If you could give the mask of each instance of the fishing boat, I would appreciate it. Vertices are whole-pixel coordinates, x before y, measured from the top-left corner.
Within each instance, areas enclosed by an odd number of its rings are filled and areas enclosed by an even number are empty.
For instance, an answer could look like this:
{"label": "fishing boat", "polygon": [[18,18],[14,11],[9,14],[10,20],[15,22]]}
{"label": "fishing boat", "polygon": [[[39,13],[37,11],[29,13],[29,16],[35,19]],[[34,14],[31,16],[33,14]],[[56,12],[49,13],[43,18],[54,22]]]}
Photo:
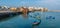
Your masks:
{"label": "fishing boat", "polygon": [[34,21],[33,25],[39,25],[41,22],[41,20],[38,21],[40,22]]}

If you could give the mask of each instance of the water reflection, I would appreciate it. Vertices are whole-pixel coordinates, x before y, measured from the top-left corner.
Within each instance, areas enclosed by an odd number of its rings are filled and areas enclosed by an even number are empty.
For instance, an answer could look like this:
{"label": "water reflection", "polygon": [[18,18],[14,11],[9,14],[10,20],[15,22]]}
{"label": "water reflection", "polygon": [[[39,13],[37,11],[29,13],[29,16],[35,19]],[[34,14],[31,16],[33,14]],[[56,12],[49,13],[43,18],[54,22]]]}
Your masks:
{"label": "water reflection", "polygon": [[1,18],[0,21],[1,22],[6,21],[13,18],[14,17],[16,16],[12,16],[12,17]]}
{"label": "water reflection", "polygon": [[21,14],[20,12],[16,13],[0,13],[0,23],[2,21],[6,21],[12,18]]}
{"label": "water reflection", "polygon": [[32,28],[37,28],[41,23],[41,14],[39,13],[30,13],[28,14],[23,14],[21,15],[25,18],[23,19],[27,18],[28,20],[28,17],[33,18],[35,19],[33,23],[32,24]]}
{"label": "water reflection", "polygon": [[27,19],[28,17],[28,15],[26,14],[22,14],[23,17]]}

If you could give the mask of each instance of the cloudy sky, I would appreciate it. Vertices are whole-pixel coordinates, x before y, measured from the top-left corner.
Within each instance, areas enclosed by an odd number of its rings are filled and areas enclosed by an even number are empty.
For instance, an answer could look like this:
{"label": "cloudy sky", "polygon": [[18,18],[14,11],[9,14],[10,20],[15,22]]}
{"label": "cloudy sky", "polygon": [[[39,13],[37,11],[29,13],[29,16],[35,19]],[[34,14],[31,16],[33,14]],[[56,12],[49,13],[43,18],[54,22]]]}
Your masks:
{"label": "cloudy sky", "polygon": [[10,6],[17,7],[21,6],[25,6],[29,7],[27,6],[39,7],[45,7],[51,10],[57,10],[55,9],[60,10],[60,0],[0,0],[0,6]]}

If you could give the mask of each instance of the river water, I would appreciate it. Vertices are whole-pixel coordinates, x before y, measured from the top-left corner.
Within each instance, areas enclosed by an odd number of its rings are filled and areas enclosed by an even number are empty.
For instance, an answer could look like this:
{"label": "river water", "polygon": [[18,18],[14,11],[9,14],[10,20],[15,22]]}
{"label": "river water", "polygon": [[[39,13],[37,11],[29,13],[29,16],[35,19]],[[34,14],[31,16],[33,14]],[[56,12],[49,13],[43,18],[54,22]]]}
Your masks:
{"label": "river water", "polygon": [[[60,28],[60,12],[32,12],[27,15],[28,16],[22,15],[18,15],[11,17],[6,18],[6,20],[0,21],[0,28]],[[40,24],[38,25],[33,26],[33,22],[35,21],[39,22],[40,20]],[[50,16],[55,17],[55,19],[51,19],[53,18],[50,19],[47,19],[45,18]],[[37,18],[37,16],[38,16],[38,17]],[[7,19],[8,19],[8,20],[7,21]]]}

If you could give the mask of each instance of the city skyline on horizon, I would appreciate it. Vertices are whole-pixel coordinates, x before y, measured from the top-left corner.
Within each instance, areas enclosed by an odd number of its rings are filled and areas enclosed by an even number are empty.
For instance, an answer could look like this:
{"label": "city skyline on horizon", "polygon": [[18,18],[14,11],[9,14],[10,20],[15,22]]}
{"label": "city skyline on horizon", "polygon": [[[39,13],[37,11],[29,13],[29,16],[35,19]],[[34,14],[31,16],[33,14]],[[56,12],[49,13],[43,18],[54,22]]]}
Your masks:
{"label": "city skyline on horizon", "polygon": [[9,6],[14,7],[19,7],[23,6],[30,7],[28,6],[37,7],[45,7],[49,9],[56,9],[60,10],[59,6],[60,8],[60,2],[59,4],[60,0],[0,0],[0,6],[7,6],[11,7]]}

